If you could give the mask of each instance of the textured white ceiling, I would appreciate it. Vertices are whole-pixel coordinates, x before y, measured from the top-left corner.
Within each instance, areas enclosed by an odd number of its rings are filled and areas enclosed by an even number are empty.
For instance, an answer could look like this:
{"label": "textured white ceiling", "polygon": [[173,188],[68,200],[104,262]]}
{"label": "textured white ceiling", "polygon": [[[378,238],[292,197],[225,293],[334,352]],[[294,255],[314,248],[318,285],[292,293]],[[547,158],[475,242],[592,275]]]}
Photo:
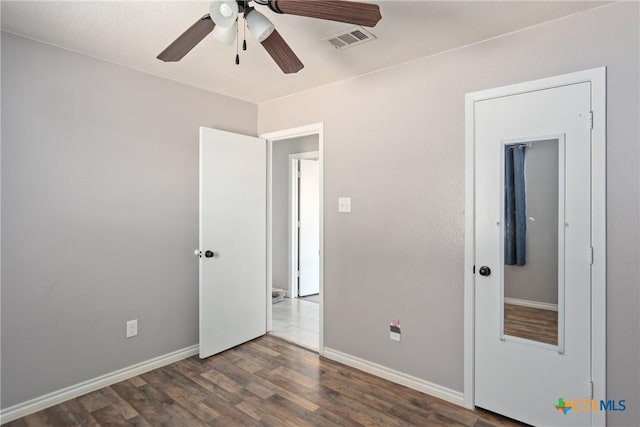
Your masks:
{"label": "textured white ceiling", "polygon": [[375,28],[367,29],[379,38],[375,41],[343,50],[337,50],[321,38],[352,27],[353,25],[273,13],[265,7],[256,6],[275,23],[277,29],[305,64],[305,68],[295,75],[284,75],[247,30],[248,51],[241,53],[241,65],[235,66],[235,46],[227,46],[208,36],[179,63],[164,63],[156,59],[157,55],[182,32],[208,11],[208,2],[198,1],[48,1],[2,1],[1,24],[3,30],[177,81],[247,101],[258,103],[361,74],[466,45],[599,6],[605,3],[589,1],[539,2],[517,1],[377,1],[381,8],[382,20]]}

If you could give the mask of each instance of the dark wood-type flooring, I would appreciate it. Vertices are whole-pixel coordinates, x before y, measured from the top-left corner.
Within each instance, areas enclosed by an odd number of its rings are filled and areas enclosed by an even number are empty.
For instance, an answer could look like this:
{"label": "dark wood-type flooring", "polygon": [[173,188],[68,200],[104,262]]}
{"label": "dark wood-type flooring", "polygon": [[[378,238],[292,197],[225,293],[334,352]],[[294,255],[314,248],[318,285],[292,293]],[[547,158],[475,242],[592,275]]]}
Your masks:
{"label": "dark wood-type flooring", "polygon": [[519,425],[513,421],[485,411],[472,411],[325,359],[314,353],[270,336],[265,336],[215,356],[202,360],[195,356],[82,396],[12,422],[7,426],[114,426],[118,425],[149,426],[351,426],[504,426]]}
{"label": "dark wood-type flooring", "polygon": [[504,304],[504,323],[505,335],[514,336],[554,345],[558,345],[558,312],[549,310],[525,307],[511,304]]}

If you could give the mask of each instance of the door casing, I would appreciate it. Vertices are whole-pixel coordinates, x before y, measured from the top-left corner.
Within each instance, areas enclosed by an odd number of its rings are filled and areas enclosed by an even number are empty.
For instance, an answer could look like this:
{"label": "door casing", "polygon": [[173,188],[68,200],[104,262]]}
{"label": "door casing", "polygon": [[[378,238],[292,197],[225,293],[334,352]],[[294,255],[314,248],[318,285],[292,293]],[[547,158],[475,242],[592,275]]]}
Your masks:
{"label": "door casing", "polygon": [[[465,233],[464,314],[464,405],[472,410],[475,406],[474,392],[475,364],[474,344],[475,334],[475,301],[474,297],[475,277],[473,270],[475,259],[475,142],[474,138],[475,130],[474,110],[475,102],[578,83],[589,82],[591,86],[592,102],[591,165],[591,200],[593,261],[591,273],[592,280],[591,295],[591,371],[594,400],[606,399],[606,66],[583,71],[465,94]],[[604,411],[592,411],[592,426],[604,426],[606,422],[606,415]]]}
{"label": "door casing", "polygon": [[273,143],[277,141],[311,135],[318,135],[318,148],[319,178],[320,182],[319,189],[319,200],[320,210],[319,217],[320,233],[319,288],[320,292],[319,299],[319,341],[318,354],[324,355],[323,309],[324,303],[324,232],[323,209],[323,132],[324,124],[321,122],[313,124],[277,131],[261,134],[259,137],[267,140],[267,290],[267,332],[272,330],[272,305],[271,300],[272,278],[272,202],[273,193],[272,188]]}

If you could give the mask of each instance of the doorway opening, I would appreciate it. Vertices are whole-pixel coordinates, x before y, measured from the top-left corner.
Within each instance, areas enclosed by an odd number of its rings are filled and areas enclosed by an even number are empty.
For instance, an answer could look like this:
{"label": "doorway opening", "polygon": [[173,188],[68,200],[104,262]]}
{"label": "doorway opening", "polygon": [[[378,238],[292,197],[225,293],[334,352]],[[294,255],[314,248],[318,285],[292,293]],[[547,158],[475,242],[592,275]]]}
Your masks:
{"label": "doorway opening", "polygon": [[322,124],[318,124],[262,135],[268,142],[268,245],[267,274],[268,284],[267,331],[273,335],[317,352],[322,353],[322,234]]}

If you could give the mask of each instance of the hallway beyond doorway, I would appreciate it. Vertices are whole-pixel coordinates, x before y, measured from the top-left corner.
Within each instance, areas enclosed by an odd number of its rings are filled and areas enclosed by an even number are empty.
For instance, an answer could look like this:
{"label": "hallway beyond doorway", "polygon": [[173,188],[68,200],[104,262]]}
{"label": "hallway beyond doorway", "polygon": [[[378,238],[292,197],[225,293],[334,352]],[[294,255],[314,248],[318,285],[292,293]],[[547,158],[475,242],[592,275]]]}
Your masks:
{"label": "hallway beyond doorway", "polygon": [[271,334],[314,351],[319,351],[319,304],[299,298],[285,298],[284,300],[272,305],[272,327]]}

